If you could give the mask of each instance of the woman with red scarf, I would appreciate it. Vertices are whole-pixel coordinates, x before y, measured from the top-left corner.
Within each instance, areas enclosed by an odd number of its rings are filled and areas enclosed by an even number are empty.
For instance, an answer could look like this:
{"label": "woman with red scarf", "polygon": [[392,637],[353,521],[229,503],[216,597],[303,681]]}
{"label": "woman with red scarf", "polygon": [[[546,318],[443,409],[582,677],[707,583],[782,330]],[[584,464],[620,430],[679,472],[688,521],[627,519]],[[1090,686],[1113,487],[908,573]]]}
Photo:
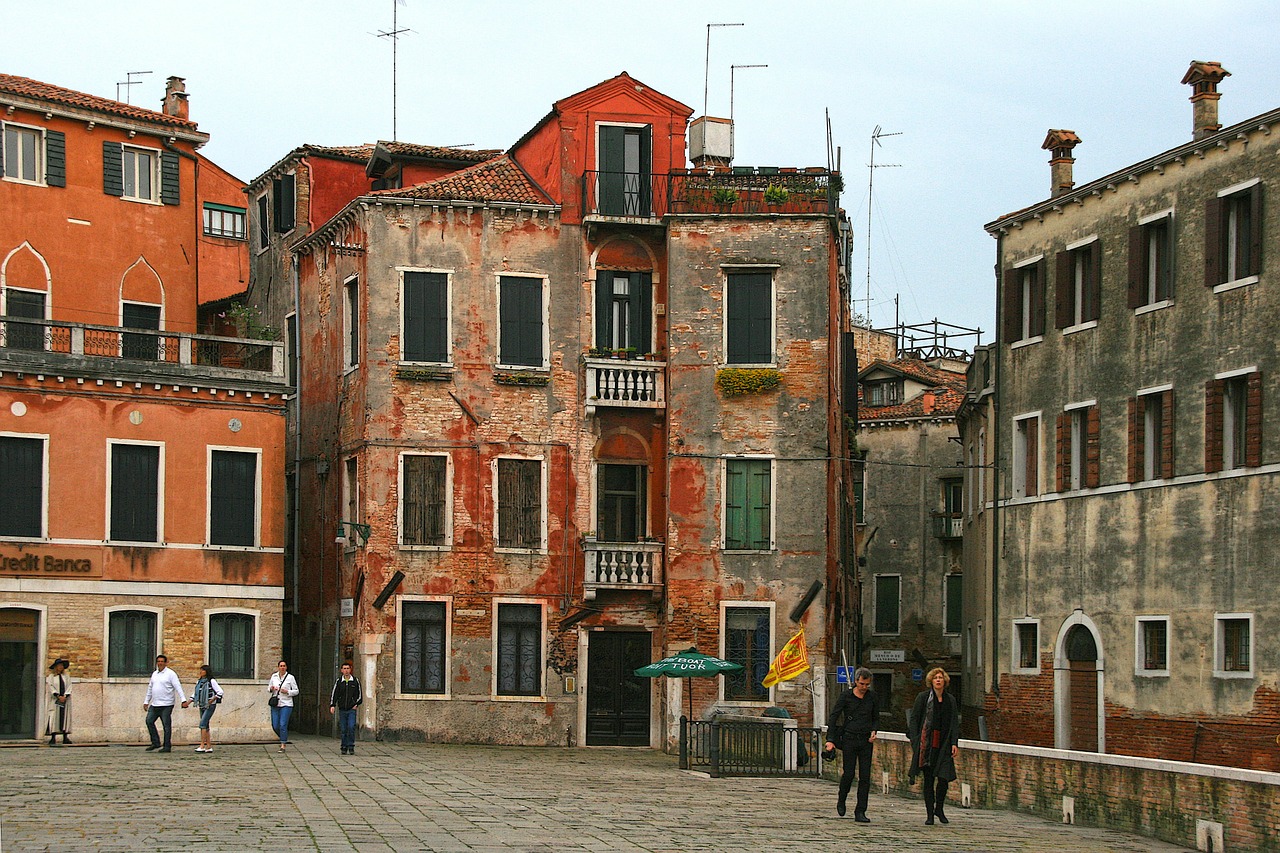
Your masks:
{"label": "woman with red scarf", "polygon": [[946,692],[951,677],[941,668],[933,668],[925,679],[931,689],[921,693],[915,700],[909,722],[909,737],[914,748],[909,778],[912,784],[917,773],[924,773],[923,791],[927,814],[926,825],[934,825],[935,817],[943,824],[949,823],[944,808],[949,782],[957,778],[954,760],[958,754],[960,716],[957,702],[952,695]]}

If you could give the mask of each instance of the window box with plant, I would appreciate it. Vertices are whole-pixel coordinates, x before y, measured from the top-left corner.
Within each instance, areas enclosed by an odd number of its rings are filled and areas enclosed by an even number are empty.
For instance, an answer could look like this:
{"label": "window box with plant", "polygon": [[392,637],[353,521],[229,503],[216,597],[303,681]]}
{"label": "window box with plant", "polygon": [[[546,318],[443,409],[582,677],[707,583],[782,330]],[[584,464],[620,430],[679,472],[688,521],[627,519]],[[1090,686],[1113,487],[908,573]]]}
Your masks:
{"label": "window box with plant", "polygon": [[764,394],[778,389],[781,384],[781,372],[775,368],[722,368],[716,372],[715,387],[723,397],[734,397]]}

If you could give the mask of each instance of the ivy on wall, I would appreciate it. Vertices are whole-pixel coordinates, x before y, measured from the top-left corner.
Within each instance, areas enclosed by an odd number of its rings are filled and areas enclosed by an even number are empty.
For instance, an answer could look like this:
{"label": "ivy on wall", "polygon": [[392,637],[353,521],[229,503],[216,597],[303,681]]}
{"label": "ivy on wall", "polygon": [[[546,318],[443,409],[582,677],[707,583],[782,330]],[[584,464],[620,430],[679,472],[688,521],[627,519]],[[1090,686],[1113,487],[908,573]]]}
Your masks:
{"label": "ivy on wall", "polygon": [[716,390],[724,397],[733,397],[762,394],[775,390],[781,386],[781,372],[774,368],[724,368],[717,371],[715,381]]}

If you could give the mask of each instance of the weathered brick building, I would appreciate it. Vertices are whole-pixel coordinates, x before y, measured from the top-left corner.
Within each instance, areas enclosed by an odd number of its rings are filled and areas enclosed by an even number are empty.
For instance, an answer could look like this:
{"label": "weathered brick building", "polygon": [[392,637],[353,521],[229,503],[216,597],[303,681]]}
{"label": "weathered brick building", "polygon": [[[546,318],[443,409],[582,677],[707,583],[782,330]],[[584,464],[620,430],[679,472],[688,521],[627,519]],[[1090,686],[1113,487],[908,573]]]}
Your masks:
{"label": "weathered brick building", "polygon": [[[212,664],[228,696],[219,718],[224,736],[246,738],[270,733],[261,683],[279,656],[282,587],[283,353],[277,344],[196,334],[199,293],[234,293],[248,277],[239,182],[196,152],[208,138],[189,117],[184,82],[170,77],[162,111],[153,111],[15,76],[0,75],[0,128],[3,156],[0,201],[0,518],[0,667],[7,685],[0,693],[0,738],[31,739],[44,733],[45,667],[58,655],[72,660],[75,738],[132,742],[145,737],[139,708],[156,653],[165,652],[185,682],[194,682],[200,663]],[[179,737],[197,720],[177,718]]]}
{"label": "weathered brick building", "polygon": [[1079,187],[1072,182],[1073,149],[1081,140],[1069,130],[1050,130],[1052,196],[986,226],[998,242],[1000,341],[994,351],[993,459],[998,468],[989,523],[994,614],[982,660],[990,734],[994,739],[1280,770],[1274,735],[1280,719],[1280,621],[1271,544],[1280,533],[1280,433],[1265,413],[1277,405],[1279,297],[1275,273],[1280,226],[1271,194],[1280,178],[1279,110],[1222,128],[1217,119],[1218,84],[1228,73],[1215,63],[1194,62],[1183,81],[1193,87],[1193,140]]}
{"label": "weathered brick building", "polygon": [[685,154],[690,109],[623,74],[562,100],[508,151],[442,177],[366,191],[293,246],[298,273],[300,609],[293,653],[299,670],[327,679],[340,658],[353,658],[368,690],[361,725],[375,737],[517,743],[667,745],[686,706],[688,681],[637,679],[633,669],[689,645],[745,663],[741,677],[693,681],[695,714],[717,705],[760,710],[776,703],[807,719],[826,704],[822,686],[834,627],[822,597],[796,617],[808,628],[817,695],[791,684],[765,690],[759,683],[775,653],[796,628],[788,618],[815,582],[826,585],[842,570],[840,518],[846,486],[838,345],[848,317],[838,176],[825,169],[688,169]]}

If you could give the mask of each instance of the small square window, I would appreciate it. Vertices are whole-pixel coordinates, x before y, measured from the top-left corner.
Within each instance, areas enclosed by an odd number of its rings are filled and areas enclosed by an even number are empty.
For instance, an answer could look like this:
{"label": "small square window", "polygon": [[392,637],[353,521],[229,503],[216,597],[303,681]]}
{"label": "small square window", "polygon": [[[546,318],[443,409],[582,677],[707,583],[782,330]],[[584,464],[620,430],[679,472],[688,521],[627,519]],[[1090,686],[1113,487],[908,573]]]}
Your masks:
{"label": "small square window", "polygon": [[158,166],[159,162],[158,152],[148,149],[140,149],[125,146],[122,151],[123,197],[140,201],[156,201],[159,182]]}
{"label": "small square window", "polygon": [[1014,622],[1014,662],[1013,671],[1022,674],[1038,674],[1040,670],[1039,649],[1039,624],[1036,620]]}
{"label": "small square window", "polygon": [[1169,617],[1139,617],[1137,622],[1136,674],[1142,676],[1168,676],[1169,640]]}
{"label": "small square window", "polygon": [[1235,613],[1216,615],[1215,646],[1215,676],[1223,678],[1253,677],[1253,666],[1252,615],[1248,614]]}

